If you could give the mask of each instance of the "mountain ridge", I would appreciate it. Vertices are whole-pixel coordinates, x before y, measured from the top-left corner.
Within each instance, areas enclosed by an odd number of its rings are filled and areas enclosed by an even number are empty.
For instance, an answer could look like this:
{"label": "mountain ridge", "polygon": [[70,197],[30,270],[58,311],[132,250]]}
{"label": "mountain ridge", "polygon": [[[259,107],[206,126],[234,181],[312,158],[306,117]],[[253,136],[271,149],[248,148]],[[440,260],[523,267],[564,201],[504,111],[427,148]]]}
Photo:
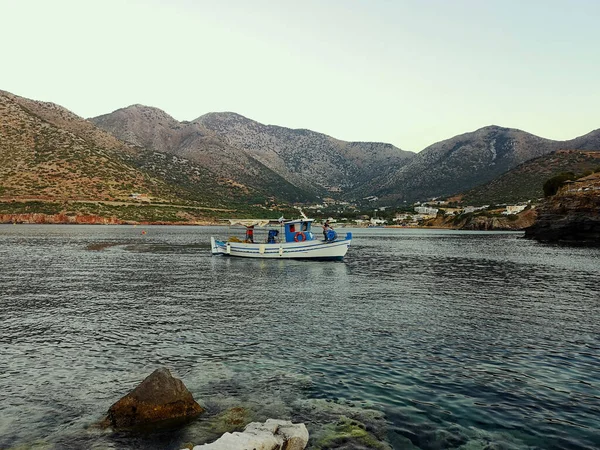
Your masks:
{"label": "mountain ridge", "polygon": [[[189,122],[178,122],[184,126],[189,123],[194,124],[206,134],[244,152],[279,174],[290,183],[319,195],[333,195],[346,200],[354,200],[369,196],[378,196],[383,204],[391,204],[454,195],[485,184],[525,162],[563,148],[586,149],[600,148],[600,129],[567,141],[557,141],[541,137],[516,128],[488,125],[433,144],[417,153],[407,152],[387,143],[365,142],[346,142],[312,130],[287,128],[277,125],[266,125],[234,112],[208,112]],[[117,132],[117,137],[126,138]]]}
{"label": "mountain ridge", "polygon": [[[5,163],[24,167],[24,162],[11,161],[11,148],[18,147],[29,159],[42,157],[37,150],[41,139],[45,139],[47,164],[65,148],[70,147],[70,154],[59,160],[59,172],[71,171],[69,185],[78,170],[89,185],[95,166],[100,172],[104,163],[110,170],[141,171],[136,181],[125,185],[145,185],[142,180],[153,179],[154,186],[161,185],[162,193],[221,208],[232,202],[260,203],[270,198],[291,202],[311,202],[331,196],[339,200],[360,202],[360,198],[378,196],[381,204],[393,205],[408,201],[447,196],[467,191],[497,178],[523,163],[566,148],[591,151],[600,149],[600,128],[568,141],[554,141],[514,128],[490,125],[432,144],[418,153],[404,151],[388,143],[374,142],[346,142],[316,131],[263,124],[234,112],[213,112],[201,115],[192,121],[179,121],[157,107],[135,104],[86,120],[57,104],[26,99],[5,91],[0,91],[3,107],[1,149]],[[12,193],[19,183],[14,168],[1,168],[1,191]],[[61,176],[45,166],[39,174],[46,189]],[[97,165],[82,165],[92,152]],[[119,185],[117,172],[111,176],[111,185]],[[122,196],[132,189],[123,187],[117,195]],[[46,135],[50,127],[53,134],[49,142]],[[96,191],[79,189],[79,195]],[[10,123],[25,119],[18,127]],[[79,170],[70,163],[77,160]]]}
{"label": "mountain ridge", "polygon": [[[286,180],[302,189],[322,195],[332,192],[347,190],[367,181],[378,171],[383,170],[377,163],[385,160],[385,170],[390,171],[403,165],[405,161],[413,157],[414,153],[400,150],[390,144],[363,142],[346,142],[321,133],[305,129],[293,129],[275,125],[266,125],[234,112],[212,112],[200,116],[189,122],[171,122],[170,136],[177,134],[176,127],[193,128],[199,133],[220,142],[223,146],[242,151],[246,156],[254,159],[282,176]],[[89,120],[118,137],[131,142],[144,142],[152,147],[157,144],[149,138],[156,131],[148,130],[147,124],[139,123],[139,111],[145,108],[134,105]],[[200,158],[203,151],[202,142],[185,143],[181,141],[173,143],[170,149],[162,146],[162,151],[169,151],[176,154],[182,152],[182,147],[186,147],[188,157]],[[221,162],[214,161],[216,171]],[[133,133],[135,137],[131,138],[129,133]]]}
{"label": "mountain ridge", "polygon": [[596,130],[574,139],[566,141],[555,141],[537,136],[519,129],[490,125],[471,132],[464,133],[431,145],[417,154],[406,166],[402,168],[391,178],[382,182],[380,188],[375,190],[375,194],[392,201],[413,200],[437,197],[445,197],[461,193],[490,181],[527,161],[564,148],[578,149],[583,148],[600,148],[600,130]]}

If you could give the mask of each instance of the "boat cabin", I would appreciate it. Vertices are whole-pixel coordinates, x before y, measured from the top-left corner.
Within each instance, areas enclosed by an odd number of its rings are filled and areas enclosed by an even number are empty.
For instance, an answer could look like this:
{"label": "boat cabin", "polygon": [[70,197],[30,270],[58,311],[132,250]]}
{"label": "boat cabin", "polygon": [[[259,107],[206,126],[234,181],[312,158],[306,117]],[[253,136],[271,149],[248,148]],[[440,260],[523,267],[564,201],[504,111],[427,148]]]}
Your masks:
{"label": "boat cabin", "polygon": [[297,242],[310,241],[315,239],[315,238],[312,232],[312,219],[300,219],[298,220],[290,221],[284,223],[284,228],[285,242]]}
{"label": "boat cabin", "polygon": [[[313,219],[306,219],[304,218],[285,222],[263,219],[227,219],[230,225],[240,225],[245,227],[245,239],[242,241],[235,237],[230,237],[229,241],[238,242],[242,242],[252,244],[259,244],[263,243],[272,244],[283,242],[292,243],[311,241],[315,240],[312,230],[312,225]],[[255,236],[255,227],[261,228],[269,226],[277,225],[281,226],[279,230],[272,228],[268,229],[268,233],[266,239]]]}

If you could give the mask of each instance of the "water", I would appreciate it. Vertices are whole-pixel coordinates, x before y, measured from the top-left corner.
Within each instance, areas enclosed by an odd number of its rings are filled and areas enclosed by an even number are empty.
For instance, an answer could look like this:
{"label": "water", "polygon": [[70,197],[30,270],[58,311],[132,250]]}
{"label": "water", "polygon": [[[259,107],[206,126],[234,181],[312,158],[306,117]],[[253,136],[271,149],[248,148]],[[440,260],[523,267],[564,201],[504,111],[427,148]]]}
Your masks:
{"label": "water", "polygon": [[[312,435],[342,413],[370,423],[395,448],[600,449],[600,251],[596,249],[554,247],[523,240],[520,233],[495,233],[389,229],[353,230],[355,240],[344,262],[260,261],[209,256],[209,235],[228,233],[226,228],[213,227],[38,226],[0,226],[0,448],[119,448],[179,449],[187,442],[202,443],[211,437],[205,421],[227,408],[241,404],[258,420],[274,417],[305,421]],[[206,416],[182,429],[152,433],[108,433],[93,426],[111,405],[160,365],[167,366],[208,410]]]}

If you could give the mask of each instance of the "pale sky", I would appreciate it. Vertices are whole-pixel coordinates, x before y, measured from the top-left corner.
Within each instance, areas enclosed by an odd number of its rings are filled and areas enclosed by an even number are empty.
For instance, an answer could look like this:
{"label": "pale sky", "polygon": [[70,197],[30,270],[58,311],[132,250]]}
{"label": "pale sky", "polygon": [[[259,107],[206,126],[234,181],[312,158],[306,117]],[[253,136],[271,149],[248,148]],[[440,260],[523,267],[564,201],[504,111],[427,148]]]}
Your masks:
{"label": "pale sky", "polygon": [[233,111],[263,123],[314,130],[345,140],[389,142],[405,150],[419,151],[435,142],[491,124],[519,128],[547,138],[563,140],[573,138],[600,127],[600,0],[209,0],[0,0],[0,88],[28,98],[55,102],[86,118],[137,103],[158,107],[179,120],[191,120],[210,111]]}

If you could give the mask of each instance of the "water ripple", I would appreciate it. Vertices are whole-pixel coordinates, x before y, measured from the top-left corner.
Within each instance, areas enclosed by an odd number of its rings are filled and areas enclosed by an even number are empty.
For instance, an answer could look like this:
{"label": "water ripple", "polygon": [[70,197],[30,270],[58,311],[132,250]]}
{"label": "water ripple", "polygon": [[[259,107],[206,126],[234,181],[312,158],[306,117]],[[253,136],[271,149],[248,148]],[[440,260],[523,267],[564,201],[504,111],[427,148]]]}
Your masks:
{"label": "water ripple", "polygon": [[[181,443],[197,438],[194,426],[161,438],[91,432],[90,426],[116,400],[159,365],[169,366],[212,411],[219,402],[239,402],[260,409],[265,415],[294,416],[299,401],[323,399],[340,407],[375,409],[386,415],[389,439],[398,449],[410,444],[421,449],[458,448],[600,448],[600,407],[599,250],[545,246],[520,239],[520,234],[447,232],[431,230],[354,230],[356,239],[345,263],[333,263],[228,259],[208,256],[208,237],[220,228],[148,227],[146,236],[133,227],[91,226],[0,226],[0,253],[4,260],[0,278],[0,389],[5,399],[0,405],[0,448],[38,444],[56,448],[181,448]],[[300,418],[317,427],[322,419],[318,407]]]}

